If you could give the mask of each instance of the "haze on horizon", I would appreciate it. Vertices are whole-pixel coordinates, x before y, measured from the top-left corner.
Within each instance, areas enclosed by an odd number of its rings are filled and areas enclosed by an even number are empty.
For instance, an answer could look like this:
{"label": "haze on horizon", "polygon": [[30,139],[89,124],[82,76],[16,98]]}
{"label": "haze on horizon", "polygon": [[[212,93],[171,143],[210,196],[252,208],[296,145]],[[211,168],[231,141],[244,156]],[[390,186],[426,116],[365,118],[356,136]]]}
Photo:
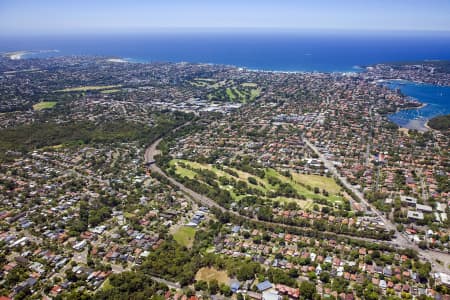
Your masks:
{"label": "haze on horizon", "polygon": [[154,0],[149,1],[137,0],[120,1],[112,0],[86,0],[70,1],[44,0],[0,0],[0,35],[91,33],[106,33],[139,32],[166,30],[232,30],[247,29],[266,30],[270,29],[283,30],[359,30],[382,31],[450,31],[450,1],[446,0],[366,0],[324,0],[306,1],[285,0],[279,1],[257,0],[230,0],[226,1],[196,0]]}

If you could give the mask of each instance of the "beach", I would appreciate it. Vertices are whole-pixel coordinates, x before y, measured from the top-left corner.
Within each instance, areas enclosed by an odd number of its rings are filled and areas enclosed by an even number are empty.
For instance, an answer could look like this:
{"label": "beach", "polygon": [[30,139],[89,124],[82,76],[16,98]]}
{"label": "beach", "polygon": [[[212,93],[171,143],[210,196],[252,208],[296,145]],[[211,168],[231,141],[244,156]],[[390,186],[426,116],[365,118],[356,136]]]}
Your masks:
{"label": "beach", "polygon": [[27,55],[27,51],[18,51],[16,52],[6,53],[6,55],[5,56],[13,60],[18,60],[22,59],[22,58],[26,53]]}
{"label": "beach", "polygon": [[124,59],[118,58],[110,58],[112,59],[107,59],[108,62],[119,63],[128,63],[128,61]]}

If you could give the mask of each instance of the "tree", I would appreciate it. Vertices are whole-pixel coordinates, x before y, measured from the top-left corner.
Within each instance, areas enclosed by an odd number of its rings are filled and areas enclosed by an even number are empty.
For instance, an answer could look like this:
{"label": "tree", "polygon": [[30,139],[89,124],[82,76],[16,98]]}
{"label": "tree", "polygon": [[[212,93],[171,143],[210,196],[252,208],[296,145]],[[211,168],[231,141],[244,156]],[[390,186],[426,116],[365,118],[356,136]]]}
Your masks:
{"label": "tree", "polygon": [[206,281],[200,280],[201,281],[197,281],[194,285],[195,290],[198,291],[204,291],[208,289],[208,283]]}
{"label": "tree", "polygon": [[322,272],[320,275],[320,280],[324,283],[329,283],[330,281],[330,276],[329,272]]}
{"label": "tree", "polygon": [[215,293],[216,295],[219,290],[219,285],[217,280],[216,279],[212,279],[214,280],[209,281],[209,292],[214,295]]}
{"label": "tree", "polygon": [[378,288],[379,287],[377,287],[371,283],[369,283],[366,287],[364,291],[364,298],[370,300],[375,300],[379,299],[380,292]]}
{"label": "tree", "polygon": [[224,284],[221,284],[220,286],[220,290],[223,295],[229,297],[233,294],[232,293],[231,289],[228,285]]}
{"label": "tree", "polygon": [[313,299],[314,296],[316,292],[316,287],[314,283],[306,281],[303,281],[300,285],[299,290],[300,288],[300,294],[303,300],[304,299]]}
{"label": "tree", "polygon": [[258,183],[256,179],[257,178],[252,177],[248,177],[248,181],[250,184],[257,185]]}

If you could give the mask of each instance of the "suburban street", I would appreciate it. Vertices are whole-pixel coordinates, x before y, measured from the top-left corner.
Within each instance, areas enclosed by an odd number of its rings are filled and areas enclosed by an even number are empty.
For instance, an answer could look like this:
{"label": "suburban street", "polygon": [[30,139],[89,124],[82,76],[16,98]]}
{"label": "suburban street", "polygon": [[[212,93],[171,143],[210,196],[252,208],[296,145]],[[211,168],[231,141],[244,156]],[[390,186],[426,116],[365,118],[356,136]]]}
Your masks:
{"label": "suburban street", "polygon": [[[325,157],[310,141],[305,138],[303,138],[304,143],[317,154],[319,158],[333,175],[340,180],[345,187],[353,192],[362,202],[366,209],[369,209],[379,217],[388,230],[392,230],[395,232],[395,236],[393,240],[388,242],[395,247],[408,248],[416,250],[423,258],[431,262],[434,270],[442,272],[448,272],[448,266],[450,266],[450,255],[442,252],[420,249],[414,242],[410,240],[403,234],[397,231],[396,226],[379,211],[370,204],[359,190],[348,182],[346,178],[340,175],[340,174],[332,162]],[[436,262],[436,260],[442,261],[442,265]]]}

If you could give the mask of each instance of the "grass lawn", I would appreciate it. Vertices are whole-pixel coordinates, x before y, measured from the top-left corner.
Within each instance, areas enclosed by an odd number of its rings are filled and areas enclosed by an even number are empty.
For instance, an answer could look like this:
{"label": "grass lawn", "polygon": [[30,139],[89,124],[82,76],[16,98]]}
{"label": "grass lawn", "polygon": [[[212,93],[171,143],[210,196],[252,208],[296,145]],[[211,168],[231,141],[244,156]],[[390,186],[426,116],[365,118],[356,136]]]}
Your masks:
{"label": "grass lawn", "polygon": [[259,97],[260,93],[261,93],[261,89],[260,88],[256,88],[251,90],[250,100],[254,100],[255,98]]}
{"label": "grass lawn", "polygon": [[[170,165],[176,164],[176,173],[182,176],[185,176],[193,180],[196,174],[195,169],[204,169],[214,171],[218,177],[224,177],[238,179],[222,170],[220,170],[211,165],[206,164],[202,164],[195,162],[184,160],[179,160],[175,159],[170,162]],[[262,191],[267,191],[263,186],[250,184],[247,179],[250,177],[255,177],[258,183],[264,184],[264,181],[252,175],[233,168],[229,168],[238,174],[240,179],[246,182],[252,187],[258,189]],[[187,169],[180,166],[177,162],[181,162],[185,164],[190,166],[193,170]],[[228,187],[221,187],[228,190],[233,194],[231,187],[227,186]]]}
{"label": "grass lawn", "polygon": [[292,173],[294,181],[304,183],[302,184],[308,185],[312,187],[317,187],[321,189],[325,189],[327,191],[332,194],[338,194],[342,189],[335,181],[333,178],[317,175],[310,175],[306,174]]}
{"label": "grass lawn", "polygon": [[[205,169],[215,172],[218,177],[225,177],[229,179],[241,180],[247,183],[249,187],[260,190],[265,193],[276,190],[278,186],[272,186],[269,182],[268,177],[275,177],[284,183],[288,183],[296,190],[299,195],[305,196],[307,200],[283,197],[277,197],[272,199],[283,203],[290,202],[295,202],[304,209],[313,207],[313,198],[321,198],[326,199],[332,203],[337,203],[342,202],[343,197],[338,195],[341,191],[341,187],[331,178],[315,175],[311,175],[292,173],[292,179],[288,177],[284,176],[274,169],[265,169],[266,176],[262,179],[251,174],[232,168],[223,166],[237,173],[238,177],[235,177],[219,169],[212,165],[205,164],[184,160],[175,159],[170,162],[170,166],[175,166],[176,173],[181,176],[193,179],[197,174],[196,170]],[[234,189],[231,185],[223,186],[219,184],[220,188],[229,191],[234,200],[238,201],[246,195],[236,195]],[[326,196],[321,193],[317,194],[314,191],[307,188],[308,184],[313,189],[317,186],[322,193],[323,188],[330,194]],[[248,177],[256,178],[257,184],[255,185],[248,182]],[[190,168],[182,167],[181,164],[182,163]]]}
{"label": "grass lawn", "polygon": [[43,101],[39,103],[33,105],[33,109],[36,111],[39,111],[45,109],[50,109],[54,107],[57,103],[58,102],[52,101]]}
{"label": "grass lawn", "polygon": [[194,228],[186,226],[181,226],[177,231],[173,233],[173,236],[176,242],[177,242],[181,245],[189,248],[192,247],[194,240],[196,230]]}
{"label": "grass lawn", "polygon": [[[256,83],[244,83],[240,84],[236,83],[232,80],[227,80],[219,81],[215,79],[209,78],[196,78],[192,80],[191,79],[190,84],[197,87],[204,87],[208,88],[212,92],[208,93],[207,97],[210,101],[214,98],[219,98],[219,99],[233,102],[237,101],[245,103],[253,100],[259,96],[261,92],[261,90]],[[217,93],[219,89],[223,89],[219,96]]]}
{"label": "grass lawn", "polygon": [[234,92],[236,91],[233,87],[233,91],[231,88],[227,88],[226,91],[226,93],[228,97],[231,101],[234,101],[236,98],[236,96]]}
{"label": "grass lawn", "polygon": [[289,183],[296,190],[298,194],[305,196],[307,199],[311,199],[318,196],[314,193],[315,192],[309,190],[297,182],[289,178],[282,175],[275,170],[273,169],[268,169],[266,172],[266,176],[264,180],[269,184],[267,178],[269,176],[275,177],[279,179],[280,181],[284,183]]}
{"label": "grass lawn", "polygon": [[107,86],[84,86],[69,88],[64,89],[60,90],[57,90],[57,92],[84,92],[88,91],[105,90],[110,90],[116,88],[121,87],[121,85],[111,85]]}
{"label": "grass lawn", "polygon": [[[301,208],[306,209],[310,209],[312,208],[314,204],[312,201],[308,200],[295,199],[291,198],[283,197],[277,197],[272,200],[279,202],[279,203],[283,203],[296,202]],[[323,205],[319,205],[320,208]]]}
{"label": "grass lawn", "polygon": [[124,212],[123,214],[125,218],[133,218],[135,215],[129,212]]}
{"label": "grass lawn", "polygon": [[102,290],[107,291],[113,288],[113,287],[110,282],[109,279],[110,278],[107,278],[102,285]]}
{"label": "grass lawn", "polygon": [[190,179],[194,179],[194,178],[196,174],[197,173],[193,171],[185,168],[181,168],[181,167],[177,169],[177,173],[183,177],[188,177]]}
{"label": "grass lawn", "polygon": [[[250,174],[234,168],[225,167],[232,170],[238,174],[238,179],[222,170],[220,170],[211,165],[198,163],[185,160],[172,160],[170,164],[175,166],[177,175],[185,176],[191,179],[195,177],[196,174],[195,169],[206,169],[215,172],[218,177],[225,177],[231,179],[244,181],[251,187],[259,190],[265,193],[276,190],[276,187],[269,184],[267,178],[262,179]],[[272,169],[267,169],[266,172],[268,175],[277,177],[282,181],[289,181],[296,189],[300,194],[304,194],[309,200],[303,200],[283,197],[278,199],[278,198],[273,199],[282,202],[286,202],[293,201],[303,207],[310,207],[312,203],[311,197],[316,195],[314,193],[299,185]],[[236,195],[232,186],[220,186],[223,190],[228,190],[235,201],[238,201],[246,195]],[[256,179],[257,185],[252,184],[248,182],[248,177],[252,177]],[[184,168],[178,163],[181,162],[193,169]]]}
{"label": "grass lawn", "polygon": [[216,270],[218,269],[205,267],[200,269],[197,273],[194,279],[198,281],[202,280],[208,282],[215,279],[217,280],[219,284],[223,283],[228,285],[230,280],[228,276],[226,271],[220,271]]}

